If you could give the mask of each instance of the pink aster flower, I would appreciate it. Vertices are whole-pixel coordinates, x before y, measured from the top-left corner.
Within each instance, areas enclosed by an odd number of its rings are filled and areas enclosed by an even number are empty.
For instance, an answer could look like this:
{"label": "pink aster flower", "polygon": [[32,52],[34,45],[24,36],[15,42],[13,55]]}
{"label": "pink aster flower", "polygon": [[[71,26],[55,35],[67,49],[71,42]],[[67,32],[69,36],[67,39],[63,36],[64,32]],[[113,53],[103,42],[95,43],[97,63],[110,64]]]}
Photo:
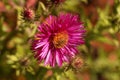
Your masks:
{"label": "pink aster flower", "polygon": [[76,55],[78,53],[76,48],[78,48],[76,47],[82,44],[84,44],[84,39],[83,39],[85,31],[82,22],[80,22],[78,17],[77,15],[67,14],[60,14],[60,15],[56,17],[57,16],[50,16],[46,19],[44,23],[41,24],[38,28],[38,32],[35,36],[35,39],[33,41],[32,48],[35,53],[35,57],[39,62],[44,61],[45,66],[46,65],[49,64],[49,65],[54,67],[57,63],[59,65],[57,66],[62,66],[63,61],[64,62],[68,62],[69,64],[70,59]]}

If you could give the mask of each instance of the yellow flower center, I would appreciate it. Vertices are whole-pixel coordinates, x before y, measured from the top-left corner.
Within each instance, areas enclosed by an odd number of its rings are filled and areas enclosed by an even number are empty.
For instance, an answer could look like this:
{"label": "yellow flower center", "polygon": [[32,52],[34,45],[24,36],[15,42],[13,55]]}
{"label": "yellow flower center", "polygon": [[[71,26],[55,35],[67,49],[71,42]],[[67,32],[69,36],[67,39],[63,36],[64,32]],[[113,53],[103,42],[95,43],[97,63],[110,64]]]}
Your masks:
{"label": "yellow flower center", "polygon": [[61,33],[57,33],[53,38],[53,43],[56,48],[61,48],[65,46],[67,44],[68,40],[68,36],[67,32],[59,32]]}

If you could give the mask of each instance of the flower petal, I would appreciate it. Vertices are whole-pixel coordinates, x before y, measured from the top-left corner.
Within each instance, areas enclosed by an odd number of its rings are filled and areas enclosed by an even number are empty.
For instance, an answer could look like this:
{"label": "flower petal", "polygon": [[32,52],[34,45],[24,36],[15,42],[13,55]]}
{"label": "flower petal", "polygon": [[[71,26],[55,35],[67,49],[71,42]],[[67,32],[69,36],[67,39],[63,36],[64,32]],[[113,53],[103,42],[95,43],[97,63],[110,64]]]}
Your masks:
{"label": "flower petal", "polygon": [[44,65],[48,64],[50,60],[51,56],[51,50],[49,50],[46,58],[45,61]]}
{"label": "flower petal", "polygon": [[56,51],[56,61],[58,65],[58,66],[62,66],[62,60],[60,54],[60,52]]}

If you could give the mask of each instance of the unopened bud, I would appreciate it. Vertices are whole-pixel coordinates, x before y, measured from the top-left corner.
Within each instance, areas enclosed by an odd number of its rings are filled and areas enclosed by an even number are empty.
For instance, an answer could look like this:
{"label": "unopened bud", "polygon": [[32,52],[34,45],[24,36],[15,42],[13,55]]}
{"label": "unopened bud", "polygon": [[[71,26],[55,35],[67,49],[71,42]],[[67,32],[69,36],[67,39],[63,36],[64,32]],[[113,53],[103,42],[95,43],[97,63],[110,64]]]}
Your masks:
{"label": "unopened bud", "polygon": [[52,3],[57,4],[58,4],[65,1],[66,0],[51,0]]}
{"label": "unopened bud", "polygon": [[77,69],[82,67],[84,64],[84,62],[82,58],[78,57],[74,58],[72,62],[72,66]]}
{"label": "unopened bud", "polygon": [[29,62],[28,58],[24,58],[20,60],[20,64],[23,66],[27,66],[29,63]]}
{"label": "unopened bud", "polygon": [[25,8],[23,12],[23,18],[26,20],[31,20],[29,21],[34,20],[35,15],[34,14],[33,10],[26,8]]}

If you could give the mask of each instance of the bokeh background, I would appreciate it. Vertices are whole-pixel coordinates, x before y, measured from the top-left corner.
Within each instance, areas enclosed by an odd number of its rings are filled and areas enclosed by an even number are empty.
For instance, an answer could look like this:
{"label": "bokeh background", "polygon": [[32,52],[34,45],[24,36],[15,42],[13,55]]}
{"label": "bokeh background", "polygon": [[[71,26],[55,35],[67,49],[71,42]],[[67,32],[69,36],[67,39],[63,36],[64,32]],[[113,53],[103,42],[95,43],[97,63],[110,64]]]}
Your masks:
{"label": "bokeh background", "polygon": [[[0,0],[0,80],[120,80],[120,0]],[[75,65],[65,65],[62,67],[58,67],[50,68],[52,67],[42,65],[37,63],[33,56],[34,53],[32,52],[30,48],[32,39],[37,30],[37,26],[42,22],[43,22],[48,15],[56,15],[61,12],[67,12],[77,14],[79,15],[81,20],[84,24],[86,30],[85,43],[86,44],[78,46],[79,52],[79,57],[81,62],[79,64],[80,66],[75,67]],[[28,20],[26,21],[23,16],[24,8],[27,8],[33,10],[35,16],[34,20]],[[71,64],[75,62],[75,60],[71,63]]]}

